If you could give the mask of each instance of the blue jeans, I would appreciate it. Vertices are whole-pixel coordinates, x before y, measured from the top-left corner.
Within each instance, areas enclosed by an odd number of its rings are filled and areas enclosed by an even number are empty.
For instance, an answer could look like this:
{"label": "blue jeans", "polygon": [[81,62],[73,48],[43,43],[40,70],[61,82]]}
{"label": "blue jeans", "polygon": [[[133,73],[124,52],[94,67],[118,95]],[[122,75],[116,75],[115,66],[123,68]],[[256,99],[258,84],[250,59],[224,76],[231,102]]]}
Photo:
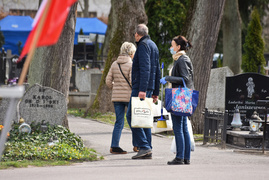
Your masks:
{"label": "blue jeans", "polygon": [[[127,121],[132,131],[133,139],[133,145],[138,147],[141,149],[152,149],[151,140],[152,139],[151,134],[151,128],[132,128],[131,125],[131,99],[130,99],[128,107],[127,114],[126,112]],[[132,92],[131,97],[138,97],[139,90],[137,89],[132,89]],[[152,97],[153,90],[146,92],[146,97]]]}
{"label": "blue jeans", "polygon": [[114,125],[113,133],[112,134],[112,138],[111,147],[119,147],[119,143],[123,127],[124,127],[124,123],[125,107],[129,108],[128,107],[129,102],[114,102],[114,106],[116,117],[116,121]]}
{"label": "blue jeans", "polygon": [[190,160],[191,147],[191,143],[187,125],[187,117],[185,116],[176,116],[172,114],[171,115],[173,126],[173,130],[175,135],[176,147],[176,157],[182,159],[186,159]]}

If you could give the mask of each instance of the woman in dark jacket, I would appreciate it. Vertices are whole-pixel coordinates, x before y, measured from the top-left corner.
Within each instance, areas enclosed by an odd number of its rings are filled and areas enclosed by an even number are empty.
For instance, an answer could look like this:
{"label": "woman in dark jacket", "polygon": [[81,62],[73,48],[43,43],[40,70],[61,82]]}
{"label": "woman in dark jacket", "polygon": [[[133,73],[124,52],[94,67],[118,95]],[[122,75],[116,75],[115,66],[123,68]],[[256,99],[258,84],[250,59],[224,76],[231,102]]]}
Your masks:
{"label": "woman in dark jacket", "polygon": [[[182,87],[183,83],[182,78],[183,78],[188,88],[193,89],[193,67],[189,57],[185,54],[187,50],[192,47],[191,43],[183,36],[176,36],[171,43],[170,51],[173,57],[174,61],[174,67],[170,70],[169,75],[161,79],[160,82],[165,85],[167,81],[172,83],[172,88],[177,88],[180,84]],[[173,130],[175,135],[176,147],[176,157],[172,161],[168,161],[168,165],[190,164],[190,160],[191,144],[190,138],[187,126],[187,116],[178,116],[171,114],[173,125]]]}

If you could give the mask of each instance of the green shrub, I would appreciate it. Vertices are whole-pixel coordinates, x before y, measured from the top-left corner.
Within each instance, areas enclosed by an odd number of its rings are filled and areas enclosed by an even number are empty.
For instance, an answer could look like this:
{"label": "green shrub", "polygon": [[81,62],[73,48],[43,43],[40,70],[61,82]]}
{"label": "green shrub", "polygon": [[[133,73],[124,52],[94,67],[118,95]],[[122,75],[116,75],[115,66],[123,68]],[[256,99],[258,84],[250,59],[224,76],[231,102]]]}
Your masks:
{"label": "green shrub", "polygon": [[[41,132],[40,127],[40,123],[36,124],[32,123],[31,126],[32,130],[30,134],[24,134],[19,132],[18,128],[20,124],[14,124],[10,133],[2,159],[2,161],[7,161],[30,160],[77,160],[81,161],[83,160],[87,161],[98,160],[97,155],[95,151],[91,149],[85,147],[82,139],[78,136],[71,132],[70,130],[59,125],[53,126],[48,125],[48,130],[44,133]],[[54,137],[57,137],[59,141],[50,146],[48,141]]]}
{"label": "green shrub", "polygon": [[266,63],[264,56],[264,46],[265,48],[264,42],[262,38],[262,27],[260,22],[260,18],[258,10],[255,7],[251,14],[251,20],[248,26],[247,33],[243,47],[245,52],[243,55],[242,62],[242,66],[241,66],[244,72],[258,72],[260,67],[260,73],[264,75],[264,67]]}
{"label": "green shrub", "polygon": [[171,46],[171,41],[175,36],[180,35],[187,36],[182,32],[183,28],[186,24],[185,23],[187,18],[186,16],[191,2],[188,0],[168,0],[170,1],[164,0],[148,0],[145,6],[145,10],[148,17],[148,23],[147,25],[149,29],[149,34],[152,40],[155,42],[159,49],[160,65],[164,62],[164,76],[168,74],[168,69],[169,65],[173,63],[172,55],[171,55],[169,50]]}

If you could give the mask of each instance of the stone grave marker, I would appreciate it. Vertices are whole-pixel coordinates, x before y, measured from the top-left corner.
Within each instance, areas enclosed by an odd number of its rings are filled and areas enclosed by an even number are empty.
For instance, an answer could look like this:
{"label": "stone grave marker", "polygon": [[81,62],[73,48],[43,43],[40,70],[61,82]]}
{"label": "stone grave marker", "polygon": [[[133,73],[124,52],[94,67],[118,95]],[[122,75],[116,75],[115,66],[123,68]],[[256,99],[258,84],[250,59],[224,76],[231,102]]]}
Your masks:
{"label": "stone grave marker", "polygon": [[[10,100],[9,98],[2,98],[0,101],[0,124],[2,125],[4,124],[4,120],[6,116],[6,112],[8,108]],[[13,118],[12,121],[17,122],[19,121],[19,116],[17,111],[14,111],[12,115]],[[18,102],[14,103],[17,104],[18,104]]]}
{"label": "stone grave marker", "polygon": [[44,120],[50,124],[58,125],[62,125],[65,116],[67,111],[67,105],[65,96],[60,92],[49,87],[44,87],[38,84],[35,84],[27,90],[21,101],[19,105],[19,112],[21,117],[24,118],[25,122],[29,124],[33,122],[37,123],[42,121],[43,120]]}
{"label": "stone grave marker", "polygon": [[228,125],[230,125],[232,121],[234,112],[236,107],[239,109],[241,119],[244,126],[249,126],[249,121],[254,111],[257,111],[262,119],[264,119],[264,114],[260,112],[265,110],[265,107],[257,104],[257,100],[265,100],[269,95],[269,77],[265,76],[255,73],[245,73],[234,76],[226,77],[226,86],[225,105],[225,109],[228,110]]}
{"label": "stone grave marker", "polygon": [[209,110],[216,110],[225,111],[225,81],[227,76],[233,76],[234,74],[230,69],[230,68],[226,66],[227,67],[217,68],[211,69],[209,83],[207,91],[206,106]]}
{"label": "stone grave marker", "polygon": [[[3,122],[5,118],[7,109],[8,109],[9,104],[10,100],[9,98],[1,98],[0,96],[0,124],[3,125]],[[19,122],[19,116],[18,109],[19,99],[17,103],[16,101],[17,108],[16,106],[16,111],[14,111],[12,117],[13,117],[12,121],[17,122]],[[29,84],[27,83],[22,84],[24,85],[26,91],[29,87]],[[6,88],[8,88],[7,86]]]}

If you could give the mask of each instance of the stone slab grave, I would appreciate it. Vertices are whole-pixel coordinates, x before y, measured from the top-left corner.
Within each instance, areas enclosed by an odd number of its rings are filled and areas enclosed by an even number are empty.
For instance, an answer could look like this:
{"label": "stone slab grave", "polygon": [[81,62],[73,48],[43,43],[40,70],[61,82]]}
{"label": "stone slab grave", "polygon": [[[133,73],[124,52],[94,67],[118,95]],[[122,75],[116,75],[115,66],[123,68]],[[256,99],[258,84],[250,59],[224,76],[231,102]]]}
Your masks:
{"label": "stone slab grave", "polygon": [[239,110],[241,119],[244,126],[249,127],[249,121],[254,111],[258,112],[260,118],[265,119],[265,111],[266,107],[261,105],[257,104],[257,100],[265,100],[268,95],[269,97],[269,77],[255,73],[245,73],[234,76],[226,77],[226,90],[225,105],[225,109],[228,110],[228,126],[231,124],[236,106]]}
{"label": "stone slab grave", "polygon": [[[3,122],[6,116],[6,112],[8,108],[10,100],[10,98],[1,98],[0,96],[0,124],[3,125]],[[16,111],[13,112],[12,117],[13,117],[12,121],[17,122],[19,122],[19,117],[18,108],[19,100],[16,100],[18,101],[14,104],[18,105],[16,107]],[[29,87],[29,84],[28,83],[24,83],[25,89],[26,91]]]}
{"label": "stone slab grave", "polygon": [[[10,101],[10,99],[8,98],[2,98],[0,101],[0,125],[3,125],[4,124],[4,120],[6,116],[6,112],[8,108]],[[19,116],[17,111],[13,111],[15,112],[12,112],[12,121],[17,122],[19,121]],[[18,104],[18,100],[17,102],[14,103],[17,104]]]}
{"label": "stone slab grave", "polygon": [[226,67],[217,68],[211,69],[210,78],[208,87],[207,91],[206,104],[206,108],[208,108],[210,110],[214,110],[225,111],[225,89],[226,77],[229,76],[233,76],[234,74],[230,69],[230,68],[226,66]]}
{"label": "stone slab grave", "polygon": [[44,119],[46,124],[47,123],[55,125],[62,125],[65,116],[67,111],[67,104],[65,96],[60,92],[56,90],[49,87],[44,87],[38,84],[35,84],[28,89],[22,98],[20,103],[19,106],[19,113],[21,117],[25,120],[25,122],[29,124],[33,122],[42,122]]}

